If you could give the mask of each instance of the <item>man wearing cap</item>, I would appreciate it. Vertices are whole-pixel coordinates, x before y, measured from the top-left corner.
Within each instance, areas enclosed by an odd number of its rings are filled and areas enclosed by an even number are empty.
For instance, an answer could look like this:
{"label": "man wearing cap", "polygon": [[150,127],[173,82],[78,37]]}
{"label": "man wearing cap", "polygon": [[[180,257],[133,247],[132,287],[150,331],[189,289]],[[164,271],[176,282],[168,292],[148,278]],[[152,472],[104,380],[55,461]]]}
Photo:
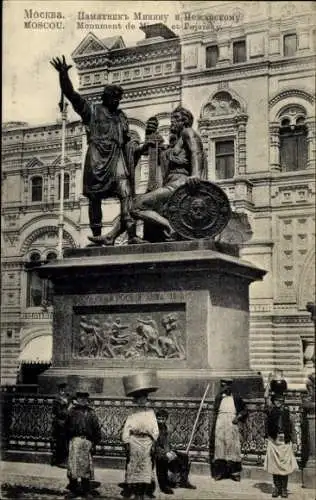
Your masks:
{"label": "man wearing cap", "polygon": [[65,434],[65,422],[67,417],[70,401],[69,396],[66,392],[67,382],[62,382],[58,384],[58,395],[53,399],[52,414],[52,440],[51,444],[52,452],[51,465],[61,467],[66,467],[68,455],[68,445]]}
{"label": "man wearing cap", "polygon": [[131,141],[129,135],[128,117],[118,107],[123,95],[123,89],[117,85],[106,85],[102,95],[102,103],[93,105],[88,103],[79,93],[75,92],[68,74],[69,69],[73,66],[67,64],[64,55],[62,59],[58,58],[52,59],[51,64],[58,71],[61,90],[66,97],[71,103],[74,109],[80,116],[86,128],[88,142],[88,146],[83,175],[83,194],[89,199],[89,220],[93,236],[88,238],[96,245],[114,245],[114,237],[111,232],[105,236],[101,236],[102,222],[102,200],[111,197],[118,197],[121,207],[121,215],[120,220],[123,231],[127,231],[130,243],[136,240],[136,226],[130,214],[131,205],[134,192],[134,171],[140,155],[147,150],[148,145],[139,146],[135,141]]}
{"label": "man wearing cap", "polygon": [[233,389],[233,379],[226,378],[221,380],[221,384],[220,391],[214,400],[213,421],[210,442],[210,460],[212,475],[216,481],[229,477],[235,481],[240,481],[241,463],[241,447],[238,423],[244,422],[247,417],[247,409],[243,400]]}
{"label": "man wearing cap", "polygon": [[[89,405],[89,392],[83,387],[76,392],[76,402],[69,411],[65,424],[66,433],[69,443],[68,472],[70,496],[74,498],[79,494],[89,498],[91,486],[91,480],[94,479],[94,473],[92,457],[96,446],[101,440],[101,427],[97,417],[94,411]],[[78,484],[81,479],[81,485]]]}

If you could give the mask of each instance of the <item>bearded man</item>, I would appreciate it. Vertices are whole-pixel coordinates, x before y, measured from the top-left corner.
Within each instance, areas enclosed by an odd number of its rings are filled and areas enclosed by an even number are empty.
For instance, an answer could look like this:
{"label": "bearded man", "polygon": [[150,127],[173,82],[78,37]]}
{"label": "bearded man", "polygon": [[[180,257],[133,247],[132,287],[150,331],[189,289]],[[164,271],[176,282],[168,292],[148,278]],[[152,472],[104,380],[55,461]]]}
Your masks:
{"label": "bearded man", "polygon": [[168,220],[163,214],[163,207],[167,202],[174,191],[180,186],[186,183],[192,188],[199,183],[199,178],[203,177],[205,166],[205,159],[202,142],[200,136],[192,129],[193,121],[193,116],[191,112],[183,107],[179,106],[172,113],[170,131],[173,137],[173,143],[169,148],[161,152],[161,157],[162,171],[164,172],[163,185],[152,191],[136,197],[132,206],[131,213],[134,218],[158,225],[162,228],[166,239],[172,241],[175,237],[174,232]]}

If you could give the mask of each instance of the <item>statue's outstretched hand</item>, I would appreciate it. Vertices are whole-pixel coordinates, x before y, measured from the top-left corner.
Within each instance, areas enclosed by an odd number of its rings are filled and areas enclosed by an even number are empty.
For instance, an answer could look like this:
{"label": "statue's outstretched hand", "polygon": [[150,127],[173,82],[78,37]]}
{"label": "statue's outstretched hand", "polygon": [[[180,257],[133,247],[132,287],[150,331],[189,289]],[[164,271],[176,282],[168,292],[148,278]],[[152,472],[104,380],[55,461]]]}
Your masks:
{"label": "statue's outstretched hand", "polygon": [[63,54],[62,59],[58,57],[54,58],[50,61],[51,64],[59,73],[68,72],[68,70],[73,66],[66,63],[65,57]]}

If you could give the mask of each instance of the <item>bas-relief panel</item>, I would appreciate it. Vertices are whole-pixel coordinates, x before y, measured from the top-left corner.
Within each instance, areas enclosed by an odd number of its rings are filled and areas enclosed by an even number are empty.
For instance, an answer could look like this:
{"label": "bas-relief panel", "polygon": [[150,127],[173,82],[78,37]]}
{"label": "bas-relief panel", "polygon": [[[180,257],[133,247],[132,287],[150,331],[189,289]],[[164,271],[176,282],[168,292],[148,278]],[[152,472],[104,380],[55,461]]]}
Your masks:
{"label": "bas-relief panel", "polygon": [[75,308],[73,323],[73,357],[79,359],[89,358],[102,359],[186,359],[185,347],[186,343],[185,324],[185,306],[180,304],[173,304],[172,307],[160,305],[132,306],[81,308]]}

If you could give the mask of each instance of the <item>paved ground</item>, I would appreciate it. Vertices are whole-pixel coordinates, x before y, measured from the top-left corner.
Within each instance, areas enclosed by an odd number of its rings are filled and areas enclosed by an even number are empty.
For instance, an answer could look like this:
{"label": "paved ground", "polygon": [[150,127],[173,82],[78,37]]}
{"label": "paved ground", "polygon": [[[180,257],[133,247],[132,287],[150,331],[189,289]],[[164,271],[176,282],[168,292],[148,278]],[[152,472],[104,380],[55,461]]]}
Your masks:
{"label": "paved ground", "polygon": [[[66,474],[65,470],[43,464],[12,462],[0,462],[2,489],[1,499],[58,500],[65,498]],[[174,489],[174,495],[164,495],[157,489],[155,493],[157,500],[210,500],[214,499],[229,500],[257,500],[271,498],[272,486],[268,481],[245,479],[238,483],[227,480],[216,482],[211,478],[204,475],[190,475],[191,482],[197,486],[197,490]],[[117,470],[96,468],[95,473],[95,480],[100,481],[102,485],[98,488],[99,494],[98,499],[116,500],[122,499],[118,485],[123,479],[123,470]],[[289,500],[315,500],[315,492],[309,489],[303,489],[300,484],[289,482]]]}

